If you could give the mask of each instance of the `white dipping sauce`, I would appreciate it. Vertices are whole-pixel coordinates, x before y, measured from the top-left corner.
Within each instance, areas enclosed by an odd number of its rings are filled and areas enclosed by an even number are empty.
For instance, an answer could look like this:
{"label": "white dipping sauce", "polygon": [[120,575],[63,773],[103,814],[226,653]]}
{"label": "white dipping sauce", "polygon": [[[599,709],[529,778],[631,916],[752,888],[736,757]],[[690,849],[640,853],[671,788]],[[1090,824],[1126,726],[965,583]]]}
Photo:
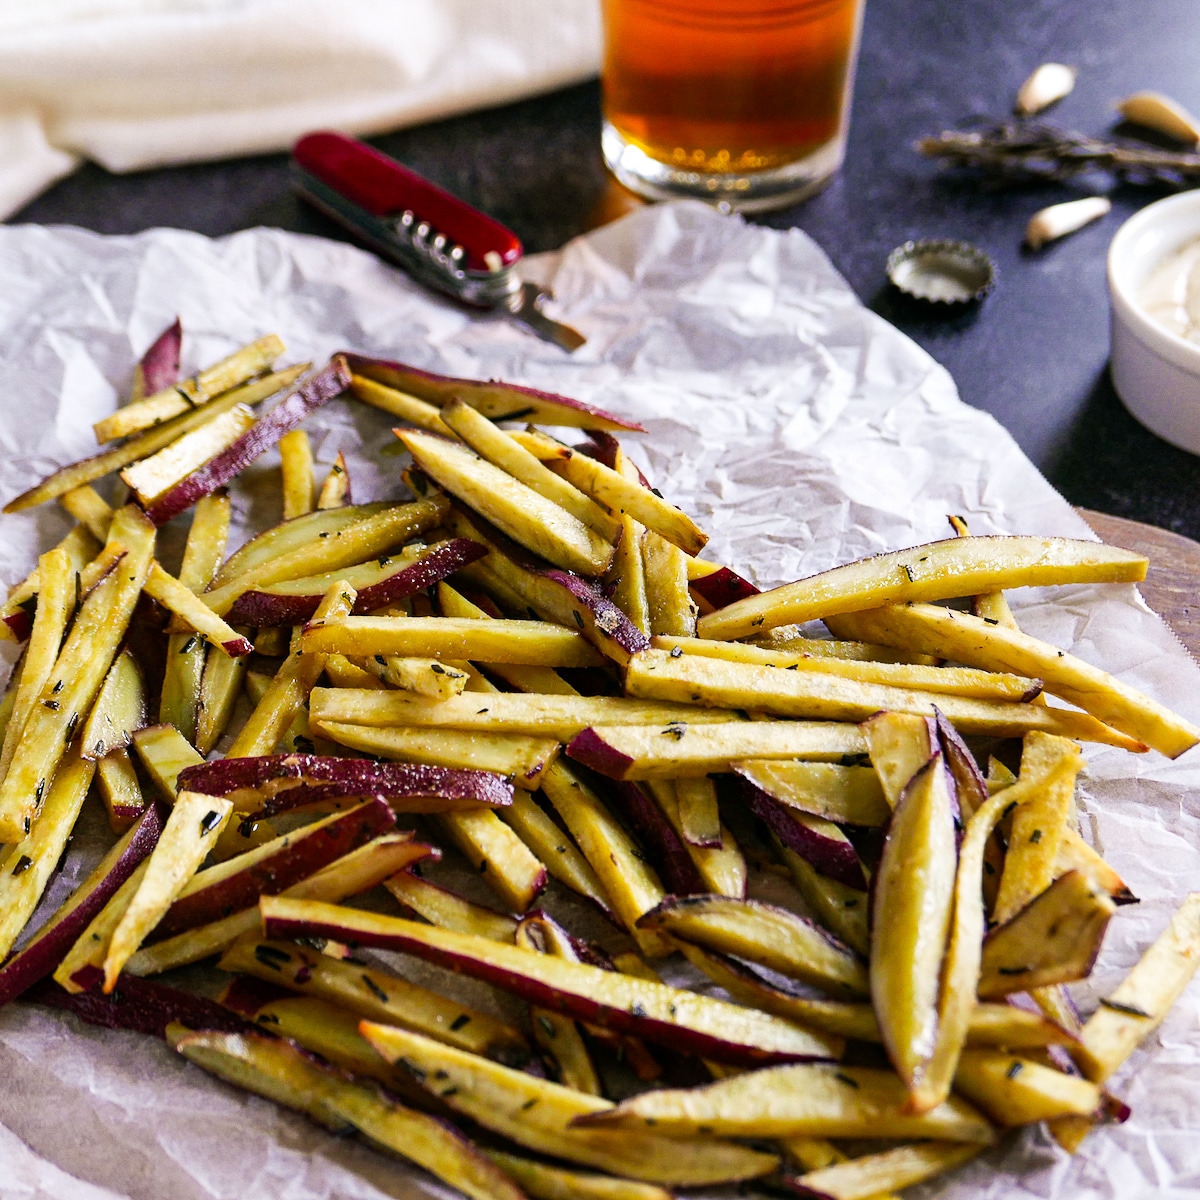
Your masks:
{"label": "white dipping sauce", "polygon": [[1151,272],[1139,290],[1138,301],[1149,317],[1172,333],[1200,344],[1200,237],[1168,256]]}

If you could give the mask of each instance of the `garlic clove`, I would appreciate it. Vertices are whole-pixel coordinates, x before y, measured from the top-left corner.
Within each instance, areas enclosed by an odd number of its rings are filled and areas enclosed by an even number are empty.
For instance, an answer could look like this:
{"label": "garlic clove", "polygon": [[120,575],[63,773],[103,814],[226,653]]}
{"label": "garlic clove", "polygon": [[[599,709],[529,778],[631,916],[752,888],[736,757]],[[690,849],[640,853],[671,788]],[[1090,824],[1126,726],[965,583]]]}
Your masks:
{"label": "garlic clove", "polygon": [[1115,107],[1127,121],[1156,131],[1184,143],[1193,144],[1200,142],[1200,124],[1195,117],[1175,101],[1160,93],[1148,91],[1136,93],[1117,103]]}
{"label": "garlic clove", "polygon": [[1030,248],[1036,250],[1052,241],[1074,232],[1107,214],[1111,209],[1111,203],[1106,197],[1089,197],[1050,206],[1039,211],[1031,217],[1026,229],[1025,242]]}
{"label": "garlic clove", "polygon": [[1032,115],[1042,111],[1067,96],[1073,89],[1077,73],[1074,67],[1058,63],[1044,63],[1031,74],[1018,91],[1015,107],[1017,115]]}

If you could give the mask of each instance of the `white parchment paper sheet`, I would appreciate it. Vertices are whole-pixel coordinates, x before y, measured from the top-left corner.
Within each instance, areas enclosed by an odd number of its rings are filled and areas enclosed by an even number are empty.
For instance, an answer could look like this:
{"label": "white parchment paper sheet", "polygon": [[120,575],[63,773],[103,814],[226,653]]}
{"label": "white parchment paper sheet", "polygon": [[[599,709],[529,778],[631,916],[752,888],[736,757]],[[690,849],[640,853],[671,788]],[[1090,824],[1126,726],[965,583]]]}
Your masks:
{"label": "white parchment paper sheet", "polygon": [[[712,532],[710,554],[770,586],[858,556],[947,536],[946,513],[966,513],[974,530],[1087,536],[1088,530],[991,418],[960,403],[950,377],[914,344],[862,306],[816,245],[800,232],[765,231],[687,204],[646,210],[529,263],[529,272],[553,285],[561,314],[588,335],[588,346],[569,357],[501,320],[472,317],[430,296],[375,259],[345,246],[264,229],[216,241],[174,230],[110,239],[68,229],[0,228],[0,495],[10,497],[62,462],[95,451],[90,423],[113,408],[146,345],[178,312],[186,329],[185,367],[191,371],[268,330],[283,335],[293,359],[320,358],[341,347],[381,354],[447,373],[505,379],[561,392],[637,418],[650,432],[627,443],[654,481]],[[0,1196],[199,1200],[210,1197],[365,1198],[441,1194],[431,1184],[351,1143],[336,1142],[297,1118],[219,1085],[148,1039],[87,1029],[71,1018],[16,1004],[0,1012]],[[919,1193],[949,1197],[1200,1197],[1200,990],[1192,988],[1115,1084],[1135,1109],[1128,1125],[1099,1130],[1071,1160],[1038,1134],[1030,1133]],[[1143,900],[1115,917],[1094,982],[1110,988],[1166,923],[1175,904],[1199,878],[1200,761],[1194,751],[1179,762],[1090,747],[1082,801],[1086,831]],[[1194,719],[1200,718],[1200,671],[1130,586],[1014,593],[1024,628],[1107,668]],[[308,422],[322,461],[346,451],[358,500],[400,495],[397,459],[377,455],[392,440],[382,415],[339,400]],[[11,584],[69,527],[65,515],[51,507],[0,519],[0,583]],[[239,493],[239,517],[247,529],[279,519],[269,503]],[[76,873],[70,861],[46,903],[61,901]],[[261,478],[277,459],[265,458],[253,469]]]}

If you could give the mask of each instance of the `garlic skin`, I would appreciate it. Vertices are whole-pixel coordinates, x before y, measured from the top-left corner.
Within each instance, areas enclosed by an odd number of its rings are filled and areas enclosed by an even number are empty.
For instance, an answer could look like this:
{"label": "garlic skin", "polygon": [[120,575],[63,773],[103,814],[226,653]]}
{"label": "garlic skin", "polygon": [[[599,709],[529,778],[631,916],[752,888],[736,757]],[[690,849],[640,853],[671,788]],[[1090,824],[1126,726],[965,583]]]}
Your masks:
{"label": "garlic skin", "polygon": [[1194,145],[1200,142],[1200,121],[1175,101],[1161,93],[1147,91],[1134,94],[1115,104],[1116,109],[1127,121],[1158,132],[1186,144]]}
{"label": "garlic skin", "polygon": [[1018,91],[1014,111],[1019,115],[1026,116],[1038,113],[1064,98],[1073,90],[1077,74],[1076,68],[1059,63],[1045,63],[1038,67],[1026,80]]}
{"label": "garlic skin", "polygon": [[1025,244],[1034,250],[1038,250],[1048,243],[1080,229],[1110,212],[1112,203],[1106,197],[1089,197],[1050,206],[1039,211],[1030,218],[1025,232]]}

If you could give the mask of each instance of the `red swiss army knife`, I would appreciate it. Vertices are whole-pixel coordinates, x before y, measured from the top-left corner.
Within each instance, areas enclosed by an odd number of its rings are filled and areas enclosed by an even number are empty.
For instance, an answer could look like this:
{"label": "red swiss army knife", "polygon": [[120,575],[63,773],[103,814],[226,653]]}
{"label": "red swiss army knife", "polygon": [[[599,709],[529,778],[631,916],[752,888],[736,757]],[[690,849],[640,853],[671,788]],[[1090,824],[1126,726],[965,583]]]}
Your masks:
{"label": "red swiss army knife", "polygon": [[475,308],[499,311],[518,320],[539,336],[571,352],[586,341],[576,330],[547,316],[540,307],[550,294],[534,283],[522,282],[516,270],[524,254],[520,239],[506,227],[363,142],[336,132],[318,132],[303,137],[293,148],[295,186],[300,195],[352,232],[362,243],[421,282]]}

